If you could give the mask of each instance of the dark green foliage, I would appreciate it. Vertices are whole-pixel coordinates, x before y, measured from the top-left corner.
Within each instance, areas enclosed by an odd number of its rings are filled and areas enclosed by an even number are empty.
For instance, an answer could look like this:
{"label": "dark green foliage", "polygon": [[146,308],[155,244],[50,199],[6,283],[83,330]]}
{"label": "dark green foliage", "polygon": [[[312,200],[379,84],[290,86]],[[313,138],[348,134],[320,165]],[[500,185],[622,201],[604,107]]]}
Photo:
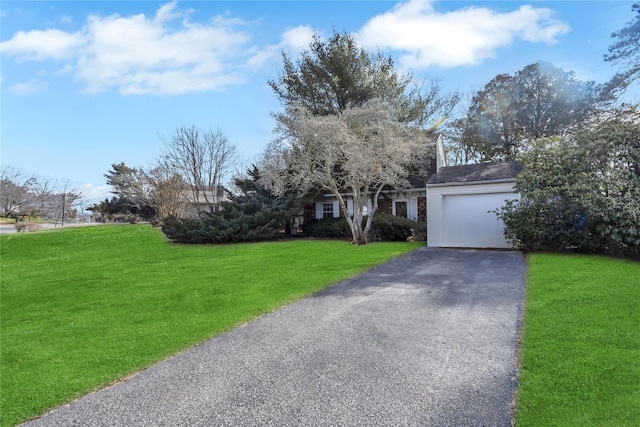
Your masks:
{"label": "dark green foliage", "polygon": [[110,221],[117,222],[126,222],[133,223],[141,220],[150,221],[155,217],[156,213],[155,209],[151,206],[147,204],[138,205],[131,203],[131,201],[120,196],[115,196],[110,199],[107,198],[101,202],[88,207],[87,210],[92,211],[95,220],[101,222],[106,222]]}
{"label": "dark green foliage", "polygon": [[517,247],[527,250],[551,249],[601,253],[636,257],[640,256],[640,123],[617,121],[604,122],[595,128],[583,130],[570,137],[540,140],[533,149],[522,157],[524,171],[517,177],[516,188],[522,200],[509,202],[499,213],[505,224],[505,236],[513,241]]}
{"label": "dark green foliage", "polygon": [[[449,115],[460,97],[456,94],[443,96],[437,81],[411,87],[412,77],[408,74],[399,74],[391,57],[380,52],[372,53],[360,48],[352,34],[334,32],[328,40],[324,42],[316,33],[308,49],[302,52],[299,59],[295,63],[283,53],[283,68],[278,78],[270,80],[269,84],[284,106],[302,105],[314,115],[324,116],[337,114],[350,108],[361,107],[375,99],[382,100],[392,105],[400,122],[433,128]],[[279,113],[274,116],[286,126],[288,119],[286,113]]]}
{"label": "dark green foliage", "polygon": [[370,240],[389,241],[406,241],[409,237],[414,236],[414,231],[418,226],[419,223],[406,218],[387,214],[377,214],[373,219],[370,235]]}
{"label": "dark green foliage", "polygon": [[201,220],[193,218],[177,218],[174,216],[166,217],[162,222],[162,232],[170,239],[180,243],[207,243],[208,241],[201,232]]}
{"label": "dark green foliage", "polygon": [[133,203],[139,198],[142,186],[138,169],[129,167],[123,161],[119,164],[112,164],[111,169],[104,176],[106,179],[107,184],[113,187],[113,193],[117,195],[119,199],[126,200]]}
{"label": "dark green foliage", "polygon": [[156,209],[148,203],[148,198],[144,195],[142,179],[142,171],[136,168],[132,168],[122,162],[119,164],[112,164],[111,169],[104,176],[108,185],[112,186],[114,196],[111,200],[107,199],[88,208],[93,212],[97,221],[134,222],[141,220],[148,221],[154,219],[156,215]]}
{"label": "dark green foliage", "polygon": [[248,178],[235,178],[235,183],[240,191],[239,195],[232,196],[230,201],[223,203],[221,211],[213,213],[207,213],[198,219],[180,219],[173,217],[166,218],[163,222],[162,230],[168,238],[180,243],[211,243],[215,244],[272,240],[282,235],[294,218],[297,207],[300,202],[296,197],[287,195],[279,198],[275,197],[258,182],[260,176],[257,166],[248,171]]}
{"label": "dark green foliage", "polygon": [[[405,241],[412,236],[415,241],[422,241],[426,240],[426,221],[418,222],[402,217],[385,214],[377,214],[372,221],[372,225],[369,237],[370,241]],[[303,230],[306,235],[319,238],[340,238],[351,239],[351,233],[350,228],[345,218],[327,218],[311,222],[303,227]],[[366,222],[366,216],[362,223]]]}
{"label": "dark green foliage", "polygon": [[592,117],[599,104],[600,88],[593,82],[586,82],[577,78],[573,72],[565,71],[545,62],[538,62],[527,66],[513,75],[505,74],[498,75],[473,97],[466,119],[457,123],[465,129],[460,134],[460,144],[469,147],[462,151],[474,153],[478,161],[499,160],[514,160],[516,156],[525,152],[535,139],[568,134]]}
{"label": "dark green foliage", "polygon": [[241,212],[231,215],[227,213],[223,215],[217,213],[207,214],[201,219],[179,219],[172,217],[165,219],[162,226],[162,230],[168,238],[180,243],[193,243],[197,244],[210,243],[216,244],[271,240],[277,237],[282,229],[282,220],[277,213],[266,209],[254,215],[245,214]]}
{"label": "dark green foliage", "polygon": [[392,58],[379,53],[371,55],[358,46],[352,35],[345,33],[334,33],[326,43],[315,34],[308,51],[303,51],[300,58],[295,64],[283,53],[283,71],[278,79],[269,81],[269,84],[284,105],[301,103],[315,115],[323,115],[336,114],[348,108],[360,106],[374,98],[398,99],[402,97],[405,89],[411,80],[409,76],[397,75]]}
{"label": "dark green foliage", "polygon": [[305,235],[318,238],[351,238],[351,233],[350,228],[344,216],[339,218],[326,218],[319,220],[312,221],[303,225],[302,229]]}

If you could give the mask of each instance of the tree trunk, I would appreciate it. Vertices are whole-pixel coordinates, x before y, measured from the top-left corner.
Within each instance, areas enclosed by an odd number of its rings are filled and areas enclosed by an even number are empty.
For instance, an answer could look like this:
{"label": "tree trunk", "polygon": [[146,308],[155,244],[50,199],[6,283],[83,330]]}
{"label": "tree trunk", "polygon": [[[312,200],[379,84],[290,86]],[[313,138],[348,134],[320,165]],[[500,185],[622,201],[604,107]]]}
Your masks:
{"label": "tree trunk", "polygon": [[358,235],[354,235],[351,244],[356,245],[365,245],[369,243],[369,240],[367,234],[363,231],[359,230],[359,234]]}

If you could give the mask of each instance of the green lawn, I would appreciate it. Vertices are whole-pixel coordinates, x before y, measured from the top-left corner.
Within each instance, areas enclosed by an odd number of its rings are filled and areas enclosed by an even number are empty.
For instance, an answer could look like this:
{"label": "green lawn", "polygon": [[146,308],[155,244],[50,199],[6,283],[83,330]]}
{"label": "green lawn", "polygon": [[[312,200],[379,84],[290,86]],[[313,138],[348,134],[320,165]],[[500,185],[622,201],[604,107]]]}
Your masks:
{"label": "green lawn", "polygon": [[352,246],[342,241],[316,241],[302,240],[219,246],[182,246],[166,241],[159,230],[143,225],[91,227],[0,236],[1,271],[0,426],[13,425],[124,376],[204,340],[274,309],[420,246],[409,243],[380,243],[364,246]]}
{"label": "green lawn", "polygon": [[521,359],[521,371],[517,410],[517,427],[540,426],[640,426],[640,263],[602,257],[578,255],[534,254],[528,257],[529,263]]}

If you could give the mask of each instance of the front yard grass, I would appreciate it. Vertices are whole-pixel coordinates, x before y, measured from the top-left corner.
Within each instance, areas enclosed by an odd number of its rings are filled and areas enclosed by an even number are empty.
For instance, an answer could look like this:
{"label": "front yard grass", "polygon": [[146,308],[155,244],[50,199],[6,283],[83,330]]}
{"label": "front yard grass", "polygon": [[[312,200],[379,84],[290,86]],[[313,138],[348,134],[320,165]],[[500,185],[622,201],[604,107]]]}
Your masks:
{"label": "front yard grass", "polygon": [[123,225],[66,229],[0,237],[1,298],[0,397],[0,426],[13,425],[109,383],[301,297],[361,272],[421,245],[408,243],[380,243],[364,246],[352,246],[342,241],[314,241],[302,240],[218,246],[187,246],[173,244],[165,240],[160,231],[145,225]]}
{"label": "front yard grass", "polygon": [[640,263],[603,257],[579,255],[533,254],[528,257],[529,264],[522,340],[520,381],[516,418],[518,427],[539,426],[640,426]]}

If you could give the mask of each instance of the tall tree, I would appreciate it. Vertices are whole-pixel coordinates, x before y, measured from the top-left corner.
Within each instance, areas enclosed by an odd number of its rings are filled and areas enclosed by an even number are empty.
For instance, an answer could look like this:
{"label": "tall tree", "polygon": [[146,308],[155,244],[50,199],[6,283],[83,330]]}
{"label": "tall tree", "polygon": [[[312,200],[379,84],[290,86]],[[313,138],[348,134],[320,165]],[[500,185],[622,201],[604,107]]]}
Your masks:
{"label": "tall tree", "polygon": [[527,66],[513,75],[503,74],[497,76],[475,95],[467,112],[467,127],[462,135],[462,144],[472,145],[481,155],[481,161],[491,160],[514,159],[519,154],[527,151],[536,138],[567,135],[588,121],[597,111],[600,99],[600,88],[593,82],[586,82],[578,79],[573,72],[564,70],[547,63],[539,62]]}
{"label": "tall tree", "polygon": [[473,99],[467,113],[466,128],[461,134],[462,144],[470,147],[480,155],[480,160],[485,161],[497,158],[506,153],[514,153],[519,137],[519,132],[515,125],[515,109],[513,103],[515,96],[512,76],[504,73],[493,78]]}
{"label": "tall tree", "polygon": [[[352,35],[345,33],[335,33],[326,41],[315,35],[309,49],[303,52],[295,63],[283,52],[283,68],[278,78],[270,80],[269,84],[284,106],[302,105],[313,115],[327,115],[336,114],[349,108],[359,107],[374,99],[380,99],[391,105],[398,111],[397,116],[400,121],[420,126],[435,127],[448,116],[458,99],[457,95],[443,96],[437,81],[426,82],[410,88],[412,77],[408,74],[400,74],[395,70],[392,58],[379,52],[369,53],[358,46]],[[274,116],[281,122],[287,123],[286,110]]]}
{"label": "tall tree", "polygon": [[118,164],[113,163],[110,170],[104,176],[108,185],[113,188],[112,193],[121,198],[124,202],[128,203],[137,208],[141,208],[147,195],[144,194],[142,181],[140,175],[140,169],[134,167],[130,167],[123,162]]}
{"label": "tall tree", "polygon": [[[268,82],[284,106],[284,111],[275,115],[277,122],[277,139],[267,147],[263,156],[263,175],[260,182],[280,196],[288,191],[304,192],[321,189],[332,192],[340,202],[342,211],[348,213],[344,193],[351,192],[354,200],[354,212],[347,219],[352,230],[353,243],[366,243],[373,215],[377,209],[378,196],[386,184],[400,189],[406,182],[407,174],[421,161],[428,165],[427,131],[432,131],[448,117],[458,101],[458,94],[443,95],[437,81],[427,81],[413,86],[411,75],[398,73],[391,58],[379,52],[371,53],[359,47],[350,33],[334,33],[326,42],[316,35],[309,47],[295,63],[283,53],[283,69],[279,77]],[[369,213],[369,222],[363,227],[361,218],[368,199],[375,207]]]}
{"label": "tall tree", "polygon": [[231,170],[237,161],[236,148],[220,130],[209,130],[202,132],[194,126],[189,127],[183,126],[176,130],[173,136],[168,139],[161,136],[165,148],[164,160],[181,178],[188,186],[190,190],[190,201],[194,203],[200,216],[209,211],[215,210],[219,203],[219,190],[223,180]]}
{"label": "tall tree", "polygon": [[[408,186],[408,178],[413,166],[423,164],[433,153],[429,152],[428,133],[416,127],[411,127],[399,122],[393,107],[379,101],[369,103],[363,106],[349,108],[336,115],[318,116],[303,107],[289,107],[288,115],[295,118],[288,124],[286,137],[273,142],[265,153],[261,183],[278,195],[285,194],[290,188],[302,192],[315,188],[320,188],[333,194],[336,198],[352,232],[352,244],[367,244],[372,220],[378,208],[378,200],[384,188],[400,189]],[[353,212],[349,212],[346,194],[353,198]],[[363,226],[365,209],[370,202],[372,208]]]}
{"label": "tall tree", "polygon": [[611,35],[616,40],[608,49],[609,53],[604,56],[605,60],[614,64],[618,64],[622,66],[622,70],[616,74],[606,87],[611,91],[617,91],[626,89],[631,83],[640,78],[640,3],[637,3],[632,6],[632,10],[635,14],[634,19],[629,22],[627,26]]}
{"label": "tall tree", "polygon": [[158,221],[170,216],[183,217],[185,212],[185,205],[188,191],[188,187],[181,177],[165,162],[161,161],[156,165],[149,169],[140,169],[142,180],[146,191],[148,203],[153,210]]}

